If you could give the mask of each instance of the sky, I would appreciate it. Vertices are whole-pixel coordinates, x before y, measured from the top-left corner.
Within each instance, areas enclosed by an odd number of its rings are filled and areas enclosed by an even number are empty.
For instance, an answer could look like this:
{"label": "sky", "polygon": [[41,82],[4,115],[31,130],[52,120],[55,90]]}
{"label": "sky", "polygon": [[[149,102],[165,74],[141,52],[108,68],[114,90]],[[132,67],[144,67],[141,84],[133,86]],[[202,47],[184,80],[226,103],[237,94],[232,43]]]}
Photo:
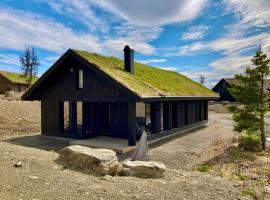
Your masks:
{"label": "sky", "polygon": [[261,42],[264,52],[270,56],[270,0],[264,0],[146,0],[21,0],[1,0],[0,5],[0,70],[20,72],[20,65],[18,57],[23,54],[25,47],[30,46],[35,48],[40,61],[39,75],[41,75],[68,49],[80,49],[116,57],[123,58],[123,49],[126,44],[135,49],[135,60],[152,66],[175,71],[183,74],[198,82],[200,74],[206,77],[206,86],[211,88],[221,77],[233,77],[235,73],[241,73],[246,67],[251,65],[251,58]]}

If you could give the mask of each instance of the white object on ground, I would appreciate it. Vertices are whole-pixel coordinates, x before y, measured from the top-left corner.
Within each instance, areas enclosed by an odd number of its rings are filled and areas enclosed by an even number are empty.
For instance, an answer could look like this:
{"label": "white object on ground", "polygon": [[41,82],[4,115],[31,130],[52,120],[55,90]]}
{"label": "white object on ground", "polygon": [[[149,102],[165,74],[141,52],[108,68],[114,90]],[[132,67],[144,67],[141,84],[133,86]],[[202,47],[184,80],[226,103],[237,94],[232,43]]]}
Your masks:
{"label": "white object on ground", "polygon": [[149,161],[150,159],[148,151],[148,145],[146,133],[144,130],[143,133],[140,139],[138,145],[137,143],[137,147],[133,155],[132,156],[131,160],[134,161]]}

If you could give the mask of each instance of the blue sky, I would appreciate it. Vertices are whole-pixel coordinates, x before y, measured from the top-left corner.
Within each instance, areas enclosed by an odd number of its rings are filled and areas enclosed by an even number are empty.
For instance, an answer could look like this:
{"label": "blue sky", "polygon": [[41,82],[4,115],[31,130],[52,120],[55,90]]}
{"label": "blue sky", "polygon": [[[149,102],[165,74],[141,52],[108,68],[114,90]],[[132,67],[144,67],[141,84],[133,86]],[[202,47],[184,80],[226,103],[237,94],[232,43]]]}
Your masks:
{"label": "blue sky", "polygon": [[211,87],[222,77],[231,77],[236,73],[242,72],[244,68],[250,64],[250,60],[261,39],[263,50],[270,55],[270,0],[264,0],[199,0],[135,0],[44,0],[2,0],[0,4],[0,70],[20,71],[20,65],[17,58],[24,50],[25,46],[32,46],[36,48],[41,63],[39,75],[43,74],[68,48],[82,49],[103,54],[122,58],[124,44],[128,44],[136,50],[135,59],[153,66],[176,71],[184,74],[197,81],[200,75],[206,76],[207,86]]}

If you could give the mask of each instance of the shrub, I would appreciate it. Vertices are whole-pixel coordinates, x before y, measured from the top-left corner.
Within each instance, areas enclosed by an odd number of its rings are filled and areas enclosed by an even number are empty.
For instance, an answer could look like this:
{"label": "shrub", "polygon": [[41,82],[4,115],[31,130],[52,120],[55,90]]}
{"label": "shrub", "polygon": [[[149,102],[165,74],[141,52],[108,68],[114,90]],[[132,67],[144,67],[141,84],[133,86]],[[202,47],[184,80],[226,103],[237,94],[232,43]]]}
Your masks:
{"label": "shrub", "polygon": [[249,151],[255,151],[260,149],[260,143],[261,139],[259,135],[257,134],[252,133],[248,134],[245,134],[240,137],[240,141],[239,146],[243,148],[244,150]]}
{"label": "shrub", "polygon": [[204,165],[199,166],[197,170],[201,172],[208,172],[211,168],[211,166],[210,166],[206,164]]}
{"label": "shrub", "polygon": [[244,181],[251,179],[247,176],[243,175],[240,175],[238,176],[239,180]]}
{"label": "shrub", "polygon": [[256,196],[256,195],[254,191],[250,189],[246,188],[248,189],[244,189],[242,192],[243,195],[248,196],[252,196],[254,199]]}

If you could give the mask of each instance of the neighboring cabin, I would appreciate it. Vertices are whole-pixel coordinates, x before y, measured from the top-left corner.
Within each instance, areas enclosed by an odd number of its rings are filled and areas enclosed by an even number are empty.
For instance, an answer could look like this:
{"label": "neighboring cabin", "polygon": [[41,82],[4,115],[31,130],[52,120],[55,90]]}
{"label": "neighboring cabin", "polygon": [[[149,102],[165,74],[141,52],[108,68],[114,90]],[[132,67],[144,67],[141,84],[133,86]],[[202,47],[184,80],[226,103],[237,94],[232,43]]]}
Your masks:
{"label": "neighboring cabin", "polygon": [[[21,74],[17,73],[4,71],[0,71],[0,94],[2,94],[6,92],[7,91],[23,92],[26,91],[29,86],[29,83],[28,83],[26,78],[21,76]],[[37,78],[34,79],[34,80],[35,81]]]}
{"label": "neighboring cabin", "polygon": [[217,99],[217,94],[198,83],[178,73],[151,67],[147,65],[139,63],[134,63],[134,51],[127,46],[124,48],[125,56],[124,61],[114,57],[108,57],[97,54],[84,51],[74,50],[68,50],[22,97],[23,100],[41,100],[41,126],[42,134],[46,135],[79,138],[87,138],[104,135],[119,138],[127,138],[129,145],[134,145],[144,130],[148,133],[149,139],[167,135],[175,132],[200,126],[205,124],[208,119],[208,101]]}
{"label": "neighboring cabin", "polygon": [[[224,101],[235,102],[236,100],[230,93],[228,89],[233,85],[238,85],[240,84],[238,80],[234,78],[222,78],[213,88],[212,90],[217,93],[219,94],[220,98],[217,100],[222,101]],[[270,86],[270,80],[266,80],[265,83],[266,88],[269,90]]]}

